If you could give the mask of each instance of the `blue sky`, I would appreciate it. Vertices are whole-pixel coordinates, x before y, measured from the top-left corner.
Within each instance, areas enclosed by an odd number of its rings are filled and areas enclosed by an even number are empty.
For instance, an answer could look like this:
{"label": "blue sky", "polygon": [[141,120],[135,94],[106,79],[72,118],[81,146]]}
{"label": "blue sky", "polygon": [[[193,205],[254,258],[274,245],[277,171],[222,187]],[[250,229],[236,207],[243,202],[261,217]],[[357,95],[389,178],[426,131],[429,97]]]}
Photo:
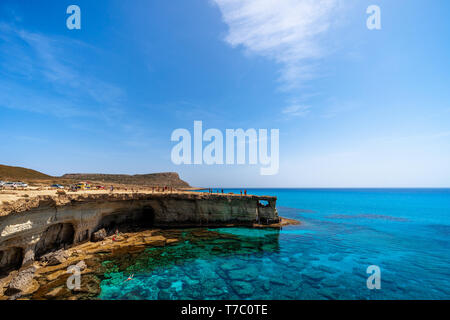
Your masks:
{"label": "blue sky", "polygon": [[[357,1],[327,0],[254,0],[92,1],[49,1],[1,0],[0,8],[0,163],[28,167],[54,175],[71,172],[138,173],[177,171],[186,180],[195,186],[250,187],[449,187],[450,175],[450,25],[448,1],[384,0]],[[174,165],[169,157],[174,144],[170,139],[172,131],[180,127],[192,130],[194,120],[201,120],[205,128],[231,129],[242,128],[280,128],[280,169],[276,176],[260,176],[258,165]],[[68,30],[66,9],[71,3],[81,7],[81,30]],[[381,30],[368,30],[366,9],[371,3],[381,7]]]}

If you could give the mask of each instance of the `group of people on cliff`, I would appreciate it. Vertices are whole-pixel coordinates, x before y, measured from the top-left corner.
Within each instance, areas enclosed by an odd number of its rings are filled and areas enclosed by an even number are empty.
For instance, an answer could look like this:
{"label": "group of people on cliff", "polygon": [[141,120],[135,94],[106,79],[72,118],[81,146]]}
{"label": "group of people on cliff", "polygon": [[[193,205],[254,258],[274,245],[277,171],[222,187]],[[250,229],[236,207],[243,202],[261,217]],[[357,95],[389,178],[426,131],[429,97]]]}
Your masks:
{"label": "group of people on cliff", "polygon": [[[221,193],[224,194],[224,189],[221,189],[221,192],[219,192],[218,188],[215,192],[214,191],[212,188],[208,188],[208,193],[212,193],[210,194],[215,193]],[[246,195],[247,197],[247,191],[246,189],[244,190],[240,190],[240,195],[242,196],[244,192],[245,197]]]}

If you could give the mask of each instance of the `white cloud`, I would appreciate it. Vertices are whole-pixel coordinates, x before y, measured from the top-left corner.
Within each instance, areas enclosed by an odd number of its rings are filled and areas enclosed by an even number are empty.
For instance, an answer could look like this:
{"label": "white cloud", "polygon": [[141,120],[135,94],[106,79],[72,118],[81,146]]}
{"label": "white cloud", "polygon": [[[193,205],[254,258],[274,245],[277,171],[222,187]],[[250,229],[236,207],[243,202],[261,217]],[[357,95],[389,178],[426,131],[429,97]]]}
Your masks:
{"label": "white cloud", "polygon": [[298,105],[290,105],[282,110],[282,113],[288,116],[297,117],[302,117],[306,116],[309,112],[310,106]]}
{"label": "white cloud", "polygon": [[225,40],[233,47],[241,45],[249,51],[274,60],[281,65],[280,78],[284,89],[293,89],[315,76],[314,60],[323,57],[326,53],[321,38],[329,29],[333,21],[334,11],[338,8],[339,0],[213,0],[219,7],[222,13],[224,22],[230,27]]}

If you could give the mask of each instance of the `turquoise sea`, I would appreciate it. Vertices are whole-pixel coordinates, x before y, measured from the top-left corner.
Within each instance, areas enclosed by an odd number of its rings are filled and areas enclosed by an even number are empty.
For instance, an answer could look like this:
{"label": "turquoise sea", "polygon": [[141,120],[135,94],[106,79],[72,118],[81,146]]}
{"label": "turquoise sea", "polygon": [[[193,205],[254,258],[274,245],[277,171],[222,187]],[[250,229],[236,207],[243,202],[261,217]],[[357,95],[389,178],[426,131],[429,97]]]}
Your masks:
{"label": "turquoise sea", "polygon": [[[302,225],[285,227],[281,230],[267,229],[227,228],[211,229],[224,237],[209,237],[195,229],[181,230],[186,241],[164,248],[149,248],[135,257],[123,267],[116,261],[104,261],[109,267],[101,282],[101,299],[352,299],[450,299],[450,189],[248,189],[249,194],[278,196],[277,206],[280,216],[301,220]],[[381,271],[381,289],[368,290],[366,283],[368,277],[367,268],[372,265],[378,265]],[[124,281],[131,272],[135,274],[132,281]],[[224,192],[240,192],[228,189]]]}

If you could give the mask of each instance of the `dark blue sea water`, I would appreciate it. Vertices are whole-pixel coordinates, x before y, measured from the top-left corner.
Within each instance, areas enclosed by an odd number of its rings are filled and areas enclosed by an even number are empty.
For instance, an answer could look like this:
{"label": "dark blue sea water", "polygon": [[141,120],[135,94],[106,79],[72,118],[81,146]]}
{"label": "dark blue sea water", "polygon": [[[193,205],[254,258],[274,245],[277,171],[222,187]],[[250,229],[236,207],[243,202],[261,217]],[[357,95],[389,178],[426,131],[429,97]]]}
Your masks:
{"label": "dark blue sea water", "polygon": [[[104,261],[109,267],[101,284],[102,291],[99,298],[106,299],[450,299],[450,189],[252,189],[248,193],[262,195],[276,195],[279,214],[285,217],[298,219],[303,223],[298,226],[288,226],[281,230],[265,229],[231,228],[211,229],[224,237],[209,237],[195,229],[182,231],[187,240],[175,245],[164,248],[148,248],[123,268],[115,261]],[[378,265],[381,271],[381,289],[368,290],[366,282],[368,277],[367,268],[372,265]],[[123,282],[130,273],[135,273],[135,280]]]}

